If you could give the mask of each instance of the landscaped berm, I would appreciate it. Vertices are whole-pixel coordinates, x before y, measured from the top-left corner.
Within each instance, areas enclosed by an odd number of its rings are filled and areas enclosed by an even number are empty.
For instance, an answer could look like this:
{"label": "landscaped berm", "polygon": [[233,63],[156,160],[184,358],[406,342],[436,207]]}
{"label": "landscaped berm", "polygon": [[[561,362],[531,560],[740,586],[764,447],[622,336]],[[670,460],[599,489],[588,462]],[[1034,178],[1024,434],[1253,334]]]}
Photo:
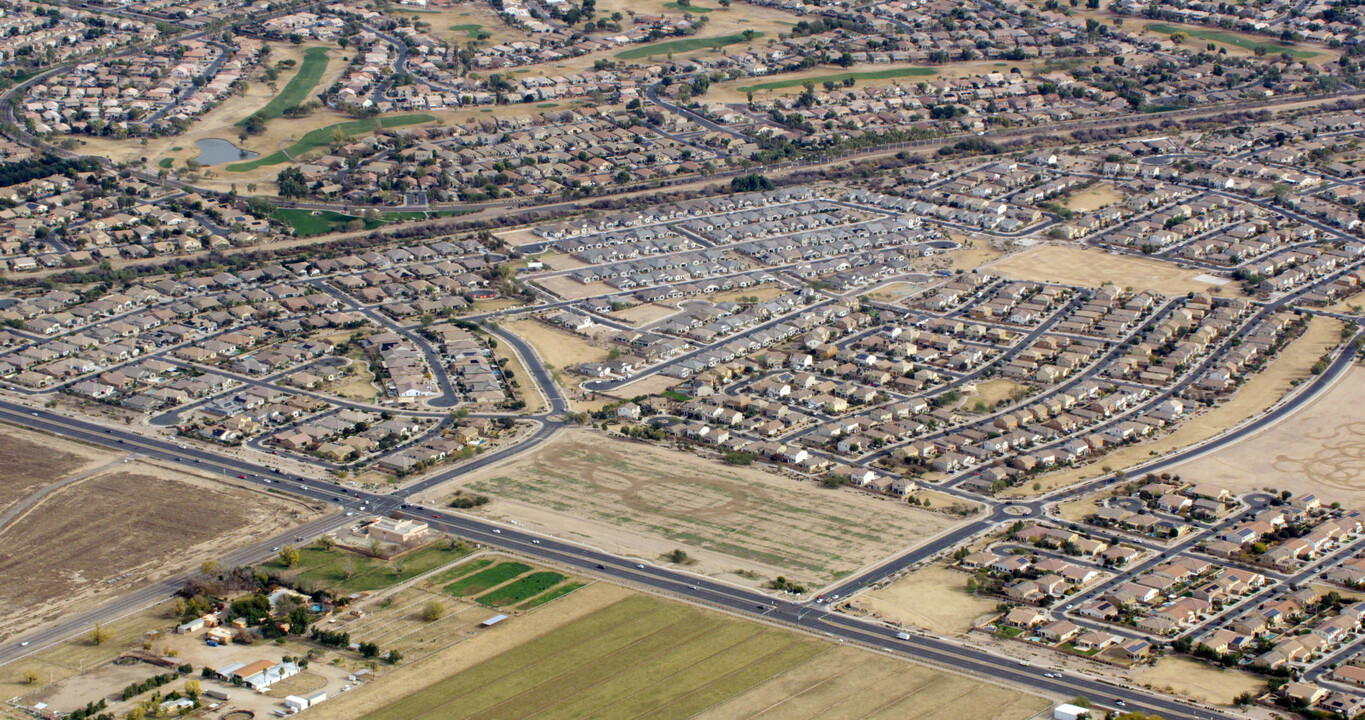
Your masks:
{"label": "landscaped berm", "polygon": [[574,717],[604,720],[635,718],[773,719],[826,717],[879,719],[1006,720],[1030,717],[1047,706],[1045,700],[935,671],[883,656],[652,597],[631,595],[451,675],[427,674],[432,682],[365,715],[363,720],[449,720],[460,718],[567,720]]}

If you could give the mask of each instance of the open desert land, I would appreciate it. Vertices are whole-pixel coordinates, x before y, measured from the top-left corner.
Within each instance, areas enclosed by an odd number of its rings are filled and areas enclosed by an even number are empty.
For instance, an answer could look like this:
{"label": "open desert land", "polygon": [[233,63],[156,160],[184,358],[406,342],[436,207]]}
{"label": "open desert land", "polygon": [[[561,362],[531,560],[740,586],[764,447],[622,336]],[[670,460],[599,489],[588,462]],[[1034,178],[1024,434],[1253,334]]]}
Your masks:
{"label": "open desert land", "polygon": [[[145,167],[154,172],[162,159],[171,159],[173,168],[184,169],[186,161],[199,156],[195,141],[213,138],[229,141],[240,148],[266,156],[291,144],[307,131],[350,119],[333,111],[322,109],[305,118],[292,119],[278,118],[268,123],[265,133],[239,140],[241,129],[235,124],[266,106],[277,94],[253,72],[246,92],[236,94],[194,122],[184,134],[159,138],[148,138],[145,147],[136,138],[122,141],[103,138],[82,138],[80,150],[85,153],[105,155],[118,163],[146,158]],[[226,192],[233,183],[243,186],[254,181],[263,188],[270,184],[282,166],[263,166],[250,173],[228,173],[220,165],[205,169],[201,185]],[[272,43],[267,63],[273,64],[286,59],[295,60],[295,66],[280,71],[275,87],[283,90],[302,66],[305,52],[311,47],[325,47],[314,44]],[[330,86],[345,69],[350,54],[331,46],[327,68],[307,98],[313,98],[317,92]]]}
{"label": "open desert land", "polygon": [[143,462],[133,462],[66,486],[44,498],[0,532],[0,635],[8,635],[37,621],[48,621],[78,607],[113,596],[129,588],[197,566],[202,560],[219,556],[224,550],[261,539],[318,516],[316,512],[303,505]]}
{"label": "open desert land", "polygon": [[1136,682],[1169,694],[1184,696],[1200,702],[1231,707],[1235,698],[1244,693],[1258,694],[1265,691],[1265,682],[1257,676],[1235,670],[1223,670],[1208,664],[1178,657],[1162,657],[1154,665],[1146,666],[1133,676]]}
{"label": "open desert land", "polygon": [[[1121,448],[1088,465],[1041,475],[1037,480],[1043,492],[1104,474],[1104,467],[1119,469],[1136,465],[1163,454],[1212,438],[1269,409],[1300,382],[1310,377],[1313,364],[1340,341],[1341,321],[1319,316],[1311,319],[1303,335],[1290,342],[1263,370],[1246,381],[1229,400],[1187,420],[1170,433],[1150,441]],[[1272,435],[1263,433],[1206,458],[1201,458],[1181,466],[1182,470],[1219,456],[1235,458],[1236,468],[1246,468],[1246,454],[1251,447],[1263,448]],[[1264,469],[1256,474],[1234,473],[1219,473],[1219,481],[1234,491],[1233,480],[1241,478],[1240,488],[1248,489],[1265,485],[1269,479]],[[1347,377],[1327,397],[1335,398],[1356,388],[1365,377],[1360,369],[1352,369]],[[1302,410],[1286,432],[1292,440],[1278,447],[1289,448],[1306,439],[1301,433],[1306,427]],[[1017,497],[1033,493],[1030,484],[1010,489],[1003,496]],[[1342,420],[1340,415],[1327,415],[1317,427],[1335,427]],[[1360,483],[1361,498],[1365,500],[1365,483]],[[1214,477],[1200,478],[1211,483]]]}
{"label": "open desert land", "polygon": [[45,488],[66,479],[92,471],[116,458],[116,454],[51,435],[5,424],[0,426],[0,465],[6,469],[0,476],[0,533],[23,510],[15,504],[36,501]]}
{"label": "open desert land", "polygon": [[[498,635],[503,626],[480,632],[481,637],[463,643],[474,653],[408,684],[406,697],[380,685],[383,680],[341,699],[348,704],[338,717],[354,717],[352,709],[370,709],[364,720],[424,720],[428,718],[623,718],[756,717],[773,718],[831,716],[854,718],[1026,718],[1047,706],[1044,700],[861,651],[653,597],[612,589],[564,602],[561,616],[547,616],[536,633],[524,631],[541,613],[513,620],[495,655],[471,646],[485,638]],[[382,690],[387,702],[375,702]]]}
{"label": "open desert land", "polygon": [[[1339,501],[1351,508],[1365,507],[1365,368],[1355,367],[1331,390],[1287,419],[1236,444],[1183,464],[1173,470],[1184,478],[1224,486],[1235,493],[1268,487],[1300,494],[1314,493],[1325,502]],[[1256,472],[1248,473],[1246,468],[1255,468]]]}
{"label": "open desert land", "polygon": [[997,601],[991,597],[979,596],[966,592],[966,582],[971,576],[934,563],[908,573],[886,586],[857,596],[850,604],[874,617],[883,619],[898,625],[918,627],[930,632],[948,634],[964,634],[974,626],[979,619],[996,612]]}
{"label": "open desert land", "polygon": [[989,271],[1019,280],[1043,282],[1053,282],[1090,287],[1099,287],[1109,282],[1138,291],[1148,290],[1167,295],[1183,295],[1189,292],[1208,292],[1223,296],[1241,296],[1238,287],[1233,282],[1221,286],[1196,279],[1201,272],[1181,269],[1169,263],[1071,246],[1041,244],[990,264]]}
{"label": "open desert land", "polygon": [[1101,183],[1071,195],[1062,202],[1061,206],[1076,212],[1089,212],[1103,208],[1123,200],[1125,196],[1108,183]]}
{"label": "open desert land", "polygon": [[729,577],[741,569],[750,584],[780,575],[803,582],[829,582],[956,525],[954,518],[850,491],[831,491],[750,467],[735,467],[681,452],[581,429],[563,431],[548,442],[500,467],[481,470],[427,492],[427,501],[446,502],[457,487],[495,498],[480,513],[513,520],[538,531],[654,562],[675,548],[684,548],[698,560],[691,570],[705,575]]}

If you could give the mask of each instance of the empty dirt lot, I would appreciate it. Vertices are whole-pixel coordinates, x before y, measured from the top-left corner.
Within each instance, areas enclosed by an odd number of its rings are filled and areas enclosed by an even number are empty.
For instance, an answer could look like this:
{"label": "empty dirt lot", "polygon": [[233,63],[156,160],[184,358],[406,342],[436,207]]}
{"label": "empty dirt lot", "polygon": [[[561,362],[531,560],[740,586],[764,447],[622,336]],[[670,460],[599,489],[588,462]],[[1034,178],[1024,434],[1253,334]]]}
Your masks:
{"label": "empty dirt lot", "polygon": [[0,425],[0,464],[5,470],[0,476],[0,513],[48,485],[71,475],[90,470],[112,459],[114,454],[45,434],[7,425]]}
{"label": "empty dirt lot", "polygon": [[994,612],[997,604],[994,599],[969,594],[966,590],[966,582],[970,575],[933,564],[912,572],[883,588],[858,596],[853,602],[861,609],[873,615],[904,626],[913,626],[934,632],[952,634],[964,634],[983,616]]}
{"label": "empty dirt lot", "polygon": [[1189,480],[1216,484],[1237,492],[1267,487],[1290,490],[1297,494],[1313,493],[1325,502],[1340,501],[1348,507],[1365,507],[1365,368],[1355,367],[1336,386],[1307,407],[1273,427],[1231,446],[1179,466],[1174,471]]}
{"label": "empty dirt lot", "polygon": [[143,463],[131,463],[67,486],[45,498],[0,533],[0,636],[51,618],[86,602],[111,596],[142,582],[188,569],[235,546],[264,537],[317,515],[292,503]]}
{"label": "empty dirt lot", "polygon": [[1214,292],[1219,295],[1232,296],[1239,294],[1232,283],[1220,286],[1195,280],[1200,272],[1181,269],[1172,264],[1071,246],[1039,245],[990,264],[988,271],[1021,280],[1052,282],[1098,288],[1107,282],[1139,291],[1150,290],[1167,295],[1182,295],[1188,292]]}
{"label": "empty dirt lot", "polygon": [[[570,430],[508,464],[474,473],[457,484],[496,499],[482,512],[511,519],[558,536],[654,561],[674,548],[685,548],[699,563],[686,569],[718,577],[741,569],[771,578],[778,574],[805,582],[830,581],[944,530],[958,520],[849,490],[831,491],[750,467],[733,467],[692,455],[583,430]],[[431,490],[431,501],[445,501],[454,485]]]}

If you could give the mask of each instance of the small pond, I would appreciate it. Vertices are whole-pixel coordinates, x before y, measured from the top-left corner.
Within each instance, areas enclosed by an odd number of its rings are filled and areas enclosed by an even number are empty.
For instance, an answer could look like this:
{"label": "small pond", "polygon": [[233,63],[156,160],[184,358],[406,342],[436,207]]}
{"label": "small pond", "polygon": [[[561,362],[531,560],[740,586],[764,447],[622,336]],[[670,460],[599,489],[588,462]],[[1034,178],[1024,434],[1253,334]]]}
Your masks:
{"label": "small pond", "polygon": [[220,139],[204,139],[194,142],[200,153],[194,161],[202,165],[209,166],[232,162],[250,160],[258,157],[258,153],[240,149],[228,141]]}

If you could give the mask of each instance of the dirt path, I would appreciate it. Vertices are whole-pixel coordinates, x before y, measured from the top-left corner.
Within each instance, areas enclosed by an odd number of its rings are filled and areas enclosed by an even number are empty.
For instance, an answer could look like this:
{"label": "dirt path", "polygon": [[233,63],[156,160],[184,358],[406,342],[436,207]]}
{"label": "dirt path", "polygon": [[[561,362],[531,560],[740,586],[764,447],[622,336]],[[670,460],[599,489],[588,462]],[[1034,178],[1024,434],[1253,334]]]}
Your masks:
{"label": "dirt path", "polygon": [[20,519],[45,498],[68,486],[112,469],[127,462],[127,456],[120,456],[102,465],[67,477],[44,487],[26,497],[22,498],[0,515],[0,536],[14,523]]}

